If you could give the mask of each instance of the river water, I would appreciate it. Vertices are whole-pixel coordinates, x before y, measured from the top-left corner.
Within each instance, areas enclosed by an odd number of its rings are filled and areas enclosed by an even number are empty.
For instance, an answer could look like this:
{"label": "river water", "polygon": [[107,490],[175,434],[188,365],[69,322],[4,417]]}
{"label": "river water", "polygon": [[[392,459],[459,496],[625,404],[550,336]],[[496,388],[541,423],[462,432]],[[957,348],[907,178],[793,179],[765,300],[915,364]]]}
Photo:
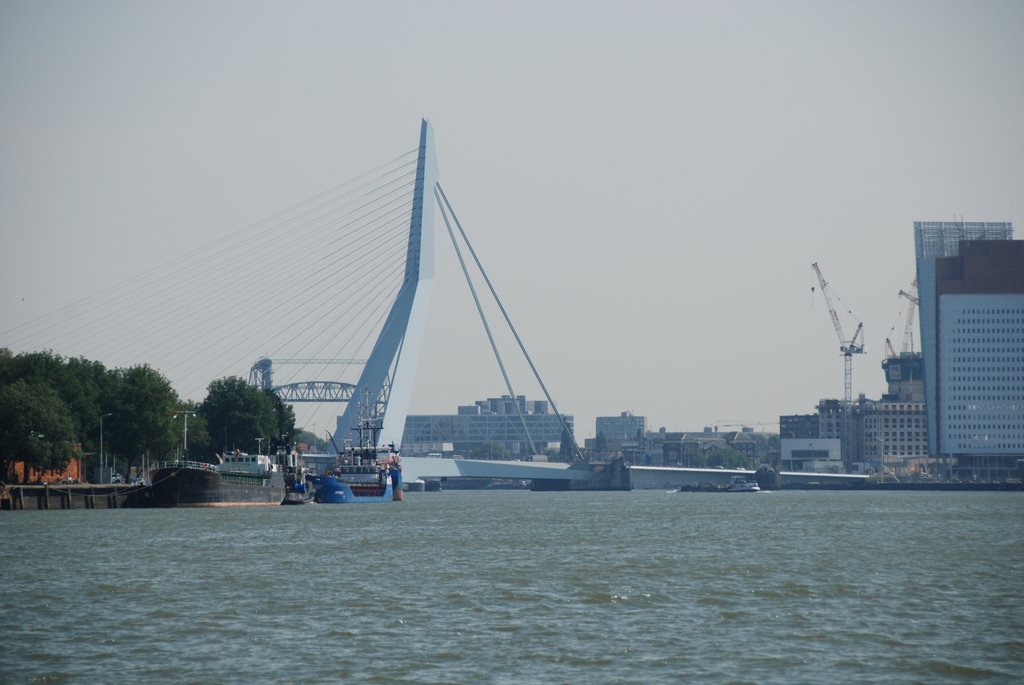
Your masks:
{"label": "river water", "polygon": [[1024,496],[1019,493],[837,492],[691,493],[534,493],[523,491],[410,493],[404,503],[215,509],[23,511],[0,513],[0,683],[339,683],[669,683],[1024,682]]}

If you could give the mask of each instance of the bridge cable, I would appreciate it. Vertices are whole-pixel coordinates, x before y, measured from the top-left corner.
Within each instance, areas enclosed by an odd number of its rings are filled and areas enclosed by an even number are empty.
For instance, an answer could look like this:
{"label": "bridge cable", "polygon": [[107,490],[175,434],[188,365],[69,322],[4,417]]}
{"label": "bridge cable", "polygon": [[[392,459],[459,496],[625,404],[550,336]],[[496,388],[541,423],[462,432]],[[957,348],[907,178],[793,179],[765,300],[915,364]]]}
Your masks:
{"label": "bridge cable", "polygon": [[[179,288],[174,288],[175,298],[178,302],[173,306],[161,308],[159,313],[160,319],[173,319],[174,314],[185,311],[191,316],[221,304],[218,300],[206,297],[207,305],[197,311],[188,296],[193,295],[201,296],[215,290],[214,286],[223,281],[234,282],[238,280],[237,271],[221,269],[214,273],[213,279],[203,279],[183,278],[185,282],[191,284],[183,291]],[[104,339],[117,338],[121,344],[120,348],[114,348],[117,352],[126,347],[131,347],[129,335],[134,331],[145,330],[153,337],[161,333],[152,329],[143,319],[136,322],[135,327],[122,332],[108,329],[106,336],[92,337],[91,341],[94,345],[102,343]],[[197,271],[207,262],[217,257],[219,253],[213,253],[205,257],[197,263],[190,265],[190,270]],[[275,249],[274,244],[269,244],[270,256],[277,259],[282,259],[281,251]],[[300,241],[292,241],[291,252],[299,251],[304,247]],[[325,217],[322,215],[313,221],[303,224],[300,228],[307,227]],[[269,279],[264,279],[267,288],[275,287],[275,283]],[[235,260],[245,260],[245,253],[240,256],[235,249]],[[258,246],[251,243],[247,251],[253,253]],[[245,293],[248,299],[254,294],[250,287]],[[174,276],[182,280],[183,272],[176,272]],[[401,196],[387,204],[403,201]],[[223,297],[224,289],[215,289]],[[358,225],[350,234],[362,228]],[[75,332],[81,334],[81,326]],[[288,221],[294,221],[301,217],[296,217]],[[283,228],[282,224],[272,228]],[[343,235],[334,239],[343,239]],[[331,228],[329,223],[325,228]],[[149,300],[142,303],[149,304]],[[175,325],[173,321],[168,325]],[[120,309],[124,310],[125,304]]]}
{"label": "bridge cable", "polygon": [[507,312],[496,292],[480,261],[439,182],[436,185],[436,194],[440,193],[440,198],[451,214],[459,231],[505,320],[512,333],[552,409],[558,418],[565,432],[570,438],[578,459],[585,460],[575,439],[564,418],[558,410],[557,405],[551,396],[538,371],[526,349]]}
{"label": "bridge cable", "polygon": [[[222,327],[245,315],[244,307],[227,306],[223,296],[232,294],[227,289],[210,287],[227,278],[245,288],[242,294],[248,302],[261,295],[258,288],[254,291],[249,284],[264,284],[263,291],[277,287],[279,283],[270,278],[251,280],[239,279],[237,270],[217,270],[214,279],[196,279],[188,275],[188,269],[184,272],[176,272],[175,276],[188,285],[183,291],[180,287],[164,290],[172,293],[177,303],[166,306],[155,306],[151,297],[141,304],[145,307],[146,312],[131,313],[132,304],[124,302],[119,308],[122,320],[128,322],[130,328],[120,332],[109,327],[107,322],[98,321],[93,325],[107,330],[105,337],[101,332],[98,336],[90,333],[87,325],[77,326],[74,331],[75,340],[87,341],[93,345],[103,345],[103,339],[115,338],[119,344],[115,346],[115,353],[106,353],[105,357],[118,356],[125,350],[136,349],[153,349],[147,341],[177,339],[187,341],[184,348],[180,345],[176,347],[174,356],[178,356],[180,360],[193,361],[192,357],[185,348],[202,345],[204,341],[186,334],[195,330]],[[372,227],[375,221],[381,229],[390,225],[390,230],[382,237],[378,234],[374,241],[379,244],[391,243],[390,252],[396,258],[403,252],[404,242],[400,242],[402,225],[406,220],[411,203],[404,195],[387,201],[381,208],[360,213],[360,209],[370,206],[372,202],[348,211],[348,224],[351,228],[353,222],[360,222],[349,232],[349,236]],[[366,238],[361,238],[354,243],[350,241],[346,250],[336,249],[326,255],[320,261],[340,253],[343,257],[337,258],[318,269],[317,274],[333,267],[337,269],[344,261],[360,261],[359,243],[367,244]],[[182,312],[195,322],[191,330],[177,328],[176,312]],[[220,309],[233,312],[235,316],[226,320],[222,318],[204,321],[202,317],[209,312],[211,317],[216,317],[218,304]],[[330,216],[323,214],[304,223],[305,227],[314,226]],[[301,214],[270,228],[281,228],[288,223],[293,223],[304,218]],[[164,324],[155,327],[145,319],[145,313]],[[272,244],[268,244],[271,256],[281,257],[281,252]],[[358,277],[358,273],[343,270],[346,275],[342,280]],[[288,244],[296,246],[291,250],[302,249],[302,242],[290,240]],[[202,261],[209,261],[213,255],[208,256],[190,268],[194,271],[198,269]],[[325,278],[306,287],[302,292],[307,293]],[[335,236],[332,242],[345,241],[345,234]],[[390,191],[382,196],[378,196],[377,201],[385,199],[395,191]],[[191,297],[205,303],[197,308]],[[164,334],[170,329],[175,329],[173,338]],[[318,208],[314,207],[302,214],[308,215]],[[283,301],[274,308],[279,309],[288,303]],[[335,221],[331,221],[324,226],[329,229]],[[255,249],[250,241],[249,253]],[[356,251],[351,250],[353,244],[357,247]],[[316,300],[315,294],[309,301]],[[235,335],[240,339],[247,337]],[[381,209],[387,210],[381,215]],[[392,219],[396,212],[401,212]]]}
{"label": "bridge cable", "polygon": [[[306,287],[299,294],[305,293],[314,288],[324,286],[320,291],[327,292],[337,287],[337,282],[332,282],[330,273],[318,281]],[[264,316],[269,316],[283,309],[294,307],[289,299],[285,299],[263,312]],[[246,358],[250,358],[255,354],[250,348],[239,355],[231,366],[235,366]],[[357,282],[363,283],[363,287],[349,292],[362,293],[367,286],[372,288],[375,284],[368,279],[358,279]],[[234,315],[228,322],[234,321],[249,314],[245,310]],[[294,321],[280,327],[282,331],[288,331],[298,323]],[[400,247],[405,244],[400,234],[396,239],[391,240]],[[182,363],[187,363],[188,359],[187,358],[168,368],[175,369],[180,367]],[[219,359],[231,353],[230,349],[212,358]],[[361,275],[358,269],[349,275],[355,277]],[[344,315],[344,311],[330,323],[335,323]],[[302,311],[296,315],[300,320],[305,315]],[[360,268],[364,270],[368,267],[364,266]]]}
{"label": "bridge cable", "polygon": [[[360,175],[320,192],[268,217],[246,226],[208,244],[167,261],[148,272],[143,272],[58,308],[24,323],[2,332],[6,335],[39,325],[45,325],[46,321],[56,319],[54,323],[44,328],[25,331],[26,335],[41,334],[67,323],[69,319],[79,318],[89,313],[90,302],[98,302],[100,296],[121,291],[137,282],[142,281],[142,289],[132,289],[133,295],[149,287],[154,287],[162,280],[180,276],[180,272],[174,269],[178,264],[192,262],[192,258],[201,253],[207,254],[199,261],[208,261],[219,254],[232,249],[230,244],[215,253],[209,253],[211,247],[239,238],[262,225],[275,221],[302,207],[331,193],[336,192],[417,152],[417,150],[411,150]],[[355,192],[370,185],[375,185],[379,179],[388,176],[389,171],[349,191]],[[161,271],[170,272],[155,281],[146,282],[146,277]],[[259,232],[257,236],[276,227],[272,224]],[[15,343],[25,340],[25,336],[11,340]],[[70,316],[60,316],[70,312]]]}
{"label": "bridge cable", "polygon": [[513,404],[522,425],[523,430],[531,449],[531,454],[538,454],[537,450],[530,433],[515,393],[485,315],[462,253],[459,247],[446,211],[439,195],[439,184],[435,184],[434,193],[439,202],[439,207],[450,237],[482,321],[508,390],[513,400]]}

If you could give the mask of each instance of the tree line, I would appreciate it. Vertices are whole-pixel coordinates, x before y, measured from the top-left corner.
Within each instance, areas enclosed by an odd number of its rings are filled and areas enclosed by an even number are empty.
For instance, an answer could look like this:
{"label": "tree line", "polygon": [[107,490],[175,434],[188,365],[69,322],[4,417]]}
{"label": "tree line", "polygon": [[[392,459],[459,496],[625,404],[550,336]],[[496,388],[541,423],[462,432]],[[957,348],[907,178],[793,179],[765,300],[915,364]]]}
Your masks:
{"label": "tree line", "polygon": [[[0,347],[0,481],[7,478],[15,461],[22,461],[36,470],[64,469],[72,458],[85,457],[88,465],[96,465],[102,437],[104,455],[126,473],[146,459],[157,461],[186,454],[190,459],[214,462],[218,453],[237,450],[250,453],[292,443],[296,433],[294,411],[271,391],[255,388],[236,376],[212,380],[202,403],[182,401],[165,376],[146,364],[108,370],[102,363],[81,358],[66,358],[49,351],[16,354]],[[187,445],[183,442],[187,418]]]}

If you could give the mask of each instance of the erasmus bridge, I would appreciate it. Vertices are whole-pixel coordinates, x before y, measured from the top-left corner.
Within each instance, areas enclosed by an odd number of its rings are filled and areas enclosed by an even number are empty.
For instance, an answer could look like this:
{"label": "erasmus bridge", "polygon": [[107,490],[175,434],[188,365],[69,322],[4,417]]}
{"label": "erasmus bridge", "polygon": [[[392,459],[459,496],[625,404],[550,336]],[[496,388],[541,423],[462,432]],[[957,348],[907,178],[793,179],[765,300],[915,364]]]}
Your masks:
{"label": "erasmus bridge", "polygon": [[[388,301],[390,305],[367,356],[297,357],[259,357],[250,370],[249,383],[272,390],[287,402],[325,402],[344,407],[335,432],[339,442],[348,436],[362,418],[381,419],[383,427],[379,440],[400,446],[417,368],[434,278],[435,210],[440,211],[510,395],[516,394],[472,279],[466,258],[468,252],[549,401],[566,434],[572,435],[526,350],[439,182],[433,135],[429,121],[422,121],[408,210],[402,204],[401,168],[362,183],[358,191],[359,205],[352,210],[359,220],[374,224],[383,217],[387,224],[399,223],[407,210],[408,228],[404,237],[404,260],[369,253],[349,268],[366,269],[366,281],[386,283],[379,270],[400,261],[403,265],[393,297],[375,292],[360,294],[358,299],[373,302]],[[571,470],[567,464],[418,459],[406,457],[408,477],[473,475],[479,477],[535,478],[556,476],[560,479],[590,476],[590,469]],[[280,383],[274,381],[275,372],[287,366],[343,371],[358,370],[358,377],[350,380],[290,380]],[[357,336],[370,329],[365,319],[355,318],[338,335]],[[376,228],[357,240],[365,244],[379,243],[381,231]],[[518,418],[532,452],[538,452],[521,413]],[[398,243],[402,234],[394,229],[385,245]],[[358,304],[353,297],[341,306],[353,307]],[[582,463],[580,450],[573,440],[574,453]]]}
{"label": "erasmus bridge", "polygon": [[[567,435],[572,434],[536,369],[439,182],[433,133],[428,120],[421,123],[419,144],[417,148],[403,269],[400,283],[367,358],[260,358],[250,369],[249,383],[274,390],[286,402],[327,402],[345,406],[337,421],[335,436],[349,436],[362,417],[382,419],[381,443],[401,444],[434,279],[435,235],[435,205],[442,216],[510,396],[516,395],[468,267],[463,247],[470,255],[518,345]],[[425,477],[475,477],[570,480],[590,477],[591,473],[573,439],[578,468],[563,464],[404,457],[406,479]],[[274,363],[304,366],[360,368],[359,377],[352,382],[336,380],[305,380],[274,384]],[[368,186],[363,193],[367,200],[359,211],[371,216],[376,212],[370,199],[381,197],[387,202],[391,192],[380,192],[394,182],[385,176],[378,187]],[[538,453],[518,404],[516,406],[523,433],[533,453]],[[370,263],[387,263],[371,258]]]}
{"label": "erasmus bridge", "polygon": [[[248,376],[248,383],[273,390],[300,413],[300,407],[324,407],[335,424],[334,436],[341,445],[361,418],[382,419],[381,443],[401,445],[435,277],[435,215],[441,216],[510,397],[517,395],[480,295],[511,337],[572,443],[573,464],[534,461],[501,461],[402,457],[406,479],[464,477],[593,482],[608,477],[611,469],[588,465],[524,345],[440,183],[432,129],[425,119],[421,124],[418,146],[351,180],[325,190],[257,222],[4,333],[4,345],[14,349],[47,349],[65,356],[99,361],[111,369],[148,364],[161,373],[186,401],[200,402],[211,379]],[[512,403],[532,454],[539,454],[518,402]],[[665,483],[681,474],[653,471],[648,467],[648,483]],[[729,471],[693,476],[728,480]],[[642,466],[625,483],[644,478]],[[477,290],[470,268],[485,287]]]}

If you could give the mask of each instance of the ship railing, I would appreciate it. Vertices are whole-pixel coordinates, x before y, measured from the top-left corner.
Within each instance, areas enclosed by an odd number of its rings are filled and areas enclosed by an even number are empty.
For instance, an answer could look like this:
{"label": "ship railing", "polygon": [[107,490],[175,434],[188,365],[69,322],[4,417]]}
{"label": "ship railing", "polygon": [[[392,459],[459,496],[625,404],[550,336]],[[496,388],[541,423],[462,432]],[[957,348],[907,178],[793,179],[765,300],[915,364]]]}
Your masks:
{"label": "ship railing", "polygon": [[153,471],[164,468],[186,468],[210,471],[217,471],[218,469],[216,465],[205,462],[201,462],[185,460],[175,460],[171,461],[163,461],[151,467],[150,471]]}

